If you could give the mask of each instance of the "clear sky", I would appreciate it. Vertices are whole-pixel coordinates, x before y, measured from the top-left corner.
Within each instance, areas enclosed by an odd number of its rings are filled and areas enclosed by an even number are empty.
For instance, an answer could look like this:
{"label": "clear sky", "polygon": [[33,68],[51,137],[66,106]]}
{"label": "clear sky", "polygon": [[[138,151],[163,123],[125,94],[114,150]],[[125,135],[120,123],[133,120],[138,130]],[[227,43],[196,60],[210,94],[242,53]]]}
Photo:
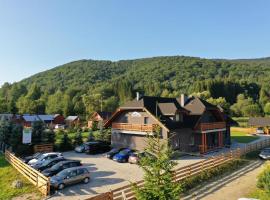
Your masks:
{"label": "clear sky", "polygon": [[82,59],[98,59],[115,60],[157,56],[164,55],[182,55],[212,58],[250,58],[270,56],[270,0],[258,0],[254,1],[244,0],[138,0],[39,0],[0,0],[0,86],[4,81],[12,82],[17,81],[36,73],[70,61]]}

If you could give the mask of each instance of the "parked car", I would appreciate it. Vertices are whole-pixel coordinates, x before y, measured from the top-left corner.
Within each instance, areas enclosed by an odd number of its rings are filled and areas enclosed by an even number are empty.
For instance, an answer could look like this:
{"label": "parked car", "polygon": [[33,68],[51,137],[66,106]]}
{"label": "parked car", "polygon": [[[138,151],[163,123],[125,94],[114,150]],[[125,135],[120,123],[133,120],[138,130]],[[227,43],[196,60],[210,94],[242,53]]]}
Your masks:
{"label": "parked car", "polygon": [[41,155],[41,156],[37,158],[32,159],[27,163],[31,166],[38,165],[41,163],[45,162],[45,161],[53,159],[57,157],[63,157],[62,153],[55,152],[51,152],[49,153],[45,153]]}
{"label": "parked car", "polygon": [[110,151],[106,153],[106,157],[110,159],[112,159],[114,155],[118,153],[125,148],[114,148],[110,150]]}
{"label": "parked car", "polygon": [[37,153],[36,153],[31,156],[29,156],[22,158],[22,160],[24,163],[28,163],[29,161],[33,159],[37,159],[41,156],[42,156],[43,153],[39,152]]}
{"label": "parked car", "polygon": [[77,160],[65,160],[67,161],[63,161],[59,162],[51,167],[52,168],[48,168],[42,171],[42,174],[46,175],[44,176],[50,177],[55,175],[65,169],[71,168],[74,167],[82,166],[81,162]]}
{"label": "parked car", "polygon": [[103,141],[91,141],[93,142],[88,142],[87,144],[88,146],[86,150],[84,151],[88,154],[94,154],[103,153],[109,151],[110,151],[111,147],[110,148],[110,143]]}
{"label": "parked car", "polygon": [[86,152],[88,150],[89,146],[91,143],[92,142],[87,142],[83,144],[79,146],[78,145],[75,149],[75,152],[80,153]]}
{"label": "parked car", "polygon": [[270,158],[270,148],[265,148],[260,152],[259,157],[265,160],[269,160]]}
{"label": "parked car", "polygon": [[130,149],[127,148],[123,150],[113,156],[113,160],[119,162],[127,162],[129,157],[134,151]]}
{"label": "parked car", "polygon": [[38,171],[42,171],[46,169],[51,167],[59,162],[67,160],[63,157],[57,157],[55,158],[50,160],[46,160],[46,161],[40,164],[36,165],[35,165],[32,167],[38,170]]}
{"label": "parked car", "polygon": [[257,128],[256,130],[256,134],[264,134],[264,132],[263,128]]}
{"label": "parked car", "polygon": [[151,159],[155,159],[154,156],[147,152],[133,152],[129,157],[128,162],[132,164],[138,164],[140,161],[140,159],[146,156],[150,157]]}
{"label": "parked car", "polygon": [[50,178],[50,183],[53,188],[61,190],[62,189],[67,185],[73,184],[77,183],[82,182],[86,184],[89,182],[90,178],[90,174],[86,167],[73,167],[64,170],[55,175]]}

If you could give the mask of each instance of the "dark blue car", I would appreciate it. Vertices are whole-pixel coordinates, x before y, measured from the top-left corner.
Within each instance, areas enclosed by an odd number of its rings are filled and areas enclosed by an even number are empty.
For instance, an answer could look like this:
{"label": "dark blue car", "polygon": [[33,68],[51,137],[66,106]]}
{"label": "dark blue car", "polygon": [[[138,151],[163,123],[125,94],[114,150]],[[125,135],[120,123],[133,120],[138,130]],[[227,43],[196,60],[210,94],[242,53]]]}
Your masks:
{"label": "dark blue car", "polygon": [[127,162],[129,157],[133,152],[132,150],[127,148],[127,149],[122,150],[118,153],[113,156],[113,160],[119,162]]}

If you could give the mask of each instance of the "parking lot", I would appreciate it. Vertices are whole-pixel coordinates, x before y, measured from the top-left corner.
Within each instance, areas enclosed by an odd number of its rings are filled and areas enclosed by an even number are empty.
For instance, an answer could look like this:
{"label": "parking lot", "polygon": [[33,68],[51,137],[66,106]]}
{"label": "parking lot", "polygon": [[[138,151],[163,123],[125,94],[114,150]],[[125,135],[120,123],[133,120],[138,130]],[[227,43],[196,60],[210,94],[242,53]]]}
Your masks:
{"label": "parking lot", "polygon": [[[57,191],[50,199],[58,200],[59,199],[64,199],[66,200],[71,199],[75,200],[80,199],[85,199],[92,196],[112,190],[130,183],[131,182],[140,181],[143,177],[143,173],[141,169],[135,164],[123,163],[119,163],[109,159],[104,156],[104,154],[94,155],[90,155],[82,153],[76,153],[73,151],[63,153],[64,156],[69,159],[80,160],[86,166],[87,166],[91,174],[91,179],[90,183],[86,184],[79,184],[67,187],[61,191]],[[203,158],[187,156],[177,160],[179,167],[194,163],[199,161]]]}

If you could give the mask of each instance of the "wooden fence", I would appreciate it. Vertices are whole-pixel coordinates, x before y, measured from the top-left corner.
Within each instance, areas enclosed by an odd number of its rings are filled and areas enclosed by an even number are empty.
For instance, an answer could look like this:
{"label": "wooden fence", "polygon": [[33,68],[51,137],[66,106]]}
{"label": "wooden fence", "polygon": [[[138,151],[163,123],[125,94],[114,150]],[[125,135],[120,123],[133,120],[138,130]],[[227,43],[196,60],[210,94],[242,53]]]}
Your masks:
{"label": "wooden fence", "polygon": [[[245,147],[240,149],[240,148],[218,155],[219,156],[210,157],[206,159],[193,164],[176,169],[174,175],[174,181],[180,181],[185,179],[199,174],[205,171],[216,167],[239,158],[246,153],[261,149],[270,145],[270,138],[267,138],[267,139],[257,142],[250,144],[245,145]],[[135,195],[132,189],[132,185],[130,184],[126,184],[128,185],[123,186],[111,191],[97,196],[89,199],[90,200],[100,200],[104,199],[111,200],[136,200]],[[135,183],[138,187],[143,187],[144,180],[142,180]],[[106,197],[105,199],[105,195],[106,193]]]}
{"label": "wooden fence", "polygon": [[41,152],[53,152],[53,144],[37,144],[39,145],[34,145],[34,153]]}
{"label": "wooden fence", "polygon": [[44,196],[48,196],[50,193],[50,182],[49,178],[48,178],[33,168],[26,164],[18,158],[13,154],[7,150],[5,152],[5,157],[8,162],[15,168],[24,176],[33,184],[37,187]]}

